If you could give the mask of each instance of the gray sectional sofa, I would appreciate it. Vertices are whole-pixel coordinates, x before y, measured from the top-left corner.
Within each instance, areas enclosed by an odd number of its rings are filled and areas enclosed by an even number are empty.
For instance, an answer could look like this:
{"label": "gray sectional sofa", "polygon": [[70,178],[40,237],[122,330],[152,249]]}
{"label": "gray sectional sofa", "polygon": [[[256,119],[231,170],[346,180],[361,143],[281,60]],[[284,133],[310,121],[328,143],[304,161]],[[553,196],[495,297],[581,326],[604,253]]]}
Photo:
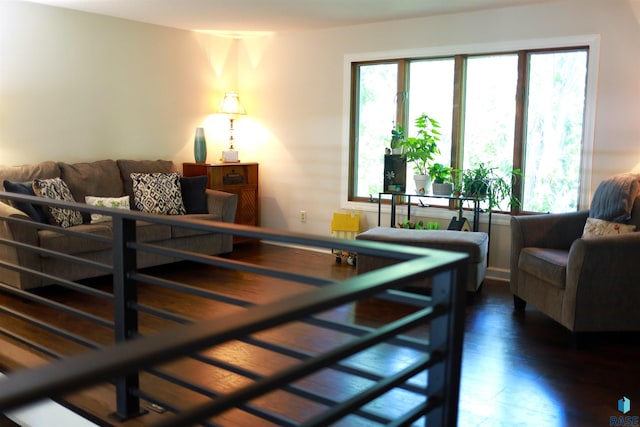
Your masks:
{"label": "gray sectional sofa", "polygon": [[[29,188],[34,180],[60,178],[67,186],[76,202],[85,202],[85,196],[116,198],[129,196],[131,208],[135,209],[132,173],[149,174],[165,174],[178,173],[172,161],[156,160],[102,160],[93,162],[72,164],[50,161],[32,165],[0,167],[0,191],[6,191],[5,182],[16,193],[15,187]],[[25,242],[39,247],[73,255],[111,265],[113,254],[110,244],[69,235],[49,230],[1,220],[4,217],[17,217],[43,222],[24,206],[0,197],[0,237],[7,240]],[[136,230],[138,241],[149,242],[174,249],[191,250],[208,254],[220,254],[232,252],[233,243],[231,235],[207,232],[142,221],[137,221]],[[179,177],[187,217],[232,223],[236,215],[237,195],[206,189],[206,177],[187,178]],[[71,280],[76,280],[105,274],[90,267],[74,265],[60,259],[4,244],[0,240],[0,260]],[[49,280],[0,266],[0,282],[22,289],[32,288],[52,284]],[[91,216],[83,212],[82,223],[67,228],[77,231],[110,237],[112,233],[112,221],[92,222]],[[141,268],[168,263],[176,260],[147,252],[138,252],[137,266]],[[39,206],[33,203],[30,208]]]}

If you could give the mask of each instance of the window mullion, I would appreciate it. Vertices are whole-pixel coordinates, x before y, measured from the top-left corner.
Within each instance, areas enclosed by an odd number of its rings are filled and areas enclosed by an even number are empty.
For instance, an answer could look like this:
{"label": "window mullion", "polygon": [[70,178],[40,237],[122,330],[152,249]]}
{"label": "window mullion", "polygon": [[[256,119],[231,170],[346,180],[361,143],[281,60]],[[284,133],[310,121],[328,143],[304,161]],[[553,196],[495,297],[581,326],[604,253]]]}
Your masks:
{"label": "window mullion", "polygon": [[462,169],[463,165],[464,129],[465,77],[466,57],[462,55],[456,55],[454,69],[454,87],[452,117],[452,125],[451,136],[452,140],[451,161],[451,166],[455,168]]}
{"label": "window mullion", "polygon": [[[516,100],[514,138],[513,169],[521,169],[524,173],[524,161],[525,151],[524,147],[525,143],[526,97],[528,74],[528,51],[518,51],[518,77],[516,89]],[[512,198],[522,201],[522,183],[519,177],[511,177],[514,181],[512,187]],[[516,204],[511,206],[511,211],[514,215],[520,213],[521,210],[520,205]]]}
{"label": "window mullion", "polygon": [[409,73],[408,60],[402,58],[398,63],[397,90],[397,100],[396,123],[401,125],[405,132],[408,128],[408,109],[407,102],[409,78]]}

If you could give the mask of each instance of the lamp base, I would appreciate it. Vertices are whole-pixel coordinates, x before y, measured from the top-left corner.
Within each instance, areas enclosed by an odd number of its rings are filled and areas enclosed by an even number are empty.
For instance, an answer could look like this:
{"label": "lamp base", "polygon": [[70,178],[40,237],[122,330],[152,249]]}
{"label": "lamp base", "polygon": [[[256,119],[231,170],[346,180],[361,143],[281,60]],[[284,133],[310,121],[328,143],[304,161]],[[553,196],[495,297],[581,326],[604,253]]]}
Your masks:
{"label": "lamp base", "polygon": [[238,151],[234,150],[225,150],[227,151],[222,151],[222,159],[224,163],[237,163],[239,162]]}

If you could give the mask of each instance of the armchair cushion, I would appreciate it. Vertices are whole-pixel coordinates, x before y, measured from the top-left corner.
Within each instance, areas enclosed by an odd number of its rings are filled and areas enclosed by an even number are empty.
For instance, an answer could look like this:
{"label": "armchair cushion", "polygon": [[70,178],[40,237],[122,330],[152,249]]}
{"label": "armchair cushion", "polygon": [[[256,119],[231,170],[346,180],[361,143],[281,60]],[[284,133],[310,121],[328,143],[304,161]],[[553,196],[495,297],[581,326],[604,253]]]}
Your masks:
{"label": "armchair cushion", "polygon": [[533,276],[561,289],[565,287],[565,282],[569,253],[568,251],[557,249],[548,249],[542,248],[528,247],[521,250],[518,262],[518,268]]}

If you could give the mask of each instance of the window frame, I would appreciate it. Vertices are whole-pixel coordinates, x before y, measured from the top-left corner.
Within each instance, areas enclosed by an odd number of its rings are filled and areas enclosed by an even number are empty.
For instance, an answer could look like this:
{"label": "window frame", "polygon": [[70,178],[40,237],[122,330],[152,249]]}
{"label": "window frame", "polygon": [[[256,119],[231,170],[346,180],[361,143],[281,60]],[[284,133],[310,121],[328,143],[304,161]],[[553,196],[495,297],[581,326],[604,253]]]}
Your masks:
{"label": "window frame", "polygon": [[[355,70],[361,64],[394,63],[402,64],[398,70],[398,81],[404,79],[404,86],[398,86],[406,91],[408,83],[408,63],[412,60],[451,58],[455,60],[454,73],[454,93],[451,164],[459,166],[462,162],[462,122],[464,91],[464,85],[459,84],[465,72],[464,59],[469,57],[502,54],[518,54],[518,79],[516,93],[516,116],[514,142],[513,167],[522,169],[523,158],[526,105],[527,57],[532,53],[543,53],[549,51],[567,51],[586,49],[588,56],[581,156],[580,185],[578,197],[578,210],[587,208],[592,193],[591,182],[592,152],[595,122],[595,113],[600,35],[585,35],[551,40],[535,40],[512,42],[498,45],[494,44],[444,47],[386,52],[382,53],[345,55],[344,69],[346,82],[344,94],[345,98],[345,147],[344,182],[342,194],[343,208],[364,208],[363,204],[372,201],[367,197],[352,197],[355,190],[353,178],[357,161],[356,156],[355,132],[357,131],[357,74]],[[398,122],[406,128],[407,120],[402,118],[404,115],[398,107]],[[519,198],[522,193],[522,186],[515,186],[514,195]],[[508,213],[519,214],[520,210],[516,207]]]}

